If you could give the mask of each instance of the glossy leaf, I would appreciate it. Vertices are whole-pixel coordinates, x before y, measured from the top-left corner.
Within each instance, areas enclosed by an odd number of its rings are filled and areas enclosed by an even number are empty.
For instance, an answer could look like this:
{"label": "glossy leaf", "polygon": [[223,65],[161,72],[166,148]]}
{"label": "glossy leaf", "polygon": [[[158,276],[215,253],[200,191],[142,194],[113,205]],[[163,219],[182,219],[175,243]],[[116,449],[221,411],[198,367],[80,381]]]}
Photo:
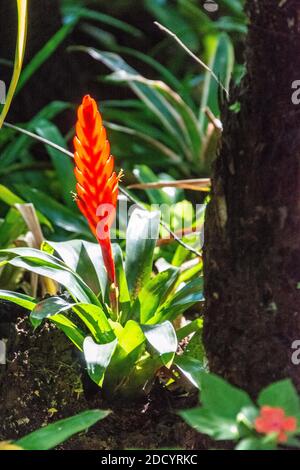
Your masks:
{"label": "glossy leaf", "polygon": [[90,411],[85,411],[75,416],[58,421],[31,433],[15,442],[16,444],[26,450],[48,450],[53,448],[65,441],[75,434],[86,430],[100,420],[104,419],[111,411],[99,410],[88,410]]}
{"label": "glossy leaf", "polygon": [[79,317],[89,330],[92,335],[97,343],[110,343],[115,339],[115,335],[111,326],[102,308],[96,305],[88,304],[78,303],[74,305],[73,304],[72,309],[77,316]]}
{"label": "glossy leaf", "polygon": [[160,217],[160,212],[149,212],[138,209],[135,209],[130,218],[127,230],[126,239],[126,252],[125,271],[131,298],[135,299],[144,284],[149,280],[152,269],[153,256],[154,250],[158,236]]}
{"label": "glossy leaf", "polygon": [[143,325],[142,328],[147,341],[150,347],[150,351],[153,350],[159,354],[164,365],[168,367],[170,366],[174,358],[178,346],[176,334],[173,325],[167,321],[161,324],[153,325]]}
{"label": "glossy leaf", "polygon": [[72,295],[78,300],[82,302],[93,303],[99,306],[99,301],[95,295],[91,290],[77,274],[72,271],[57,258],[39,250],[28,248],[16,248],[14,249],[0,250],[0,255],[6,256],[12,259],[8,259],[7,262],[11,265],[27,269],[32,272],[52,279],[65,286]]}
{"label": "glossy leaf", "polygon": [[[18,191],[27,201],[32,202],[37,209],[43,212],[48,219],[55,225],[69,232],[79,234],[83,234],[88,238],[93,239],[87,224],[83,219],[82,216],[72,211],[41,191],[22,184],[16,184],[16,188]],[[75,203],[74,205],[74,211],[75,209]]]}
{"label": "glossy leaf", "polygon": [[141,324],[152,324],[152,318],[161,303],[163,303],[173,286],[174,286],[179,274],[179,270],[175,268],[170,268],[158,274],[147,282],[140,292],[138,297],[132,307],[132,315],[133,315],[140,320]]}
{"label": "glossy leaf", "polygon": [[125,272],[125,268],[123,258],[123,254],[120,245],[116,244],[112,244],[115,265],[117,282],[119,295],[118,298],[120,313],[120,321],[123,326],[128,319],[129,314],[130,316],[131,304],[130,295],[129,291],[126,277]]}
{"label": "glossy leaf", "polygon": [[184,354],[176,357],[174,362],[180,371],[196,388],[201,389],[201,375],[205,370],[202,363],[197,359],[191,357],[185,356]]}
{"label": "glossy leaf", "polygon": [[[60,183],[61,192],[64,200],[68,207],[74,210],[74,204],[72,194],[75,190],[75,185],[76,183],[74,173],[74,165],[70,159],[57,150],[50,146],[46,146],[57,175],[57,178]],[[40,119],[35,129],[38,135],[58,145],[63,148],[66,148],[65,140],[56,126],[46,119]]]}
{"label": "glossy leaf", "polygon": [[102,299],[105,299],[107,288],[107,273],[104,264],[101,250],[98,244],[81,240],[70,240],[63,242],[58,242],[46,241],[43,246],[43,250],[51,253],[55,252],[64,262],[67,266],[78,274],[93,291],[97,296],[101,291]]}
{"label": "glossy leaf", "polygon": [[37,302],[34,298],[27,295],[21,293],[3,290],[0,290],[0,299],[6,300],[11,302],[24,308],[31,311],[35,308]]}
{"label": "glossy leaf", "polygon": [[188,283],[174,294],[171,298],[166,301],[159,309],[151,320],[151,323],[156,323],[160,321],[167,320],[172,320],[174,319],[196,303],[204,300],[202,292],[203,288],[203,282],[201,278],[196,278]]}
{"label": "glossy leaf", "polygon": [[102,386],[103,381],[106,370],[110,362],[114,352],[117,346],[118,340],[116,339],[109,343],[103,344],[99,344],[95,343],[91,337],[87,337],[84,341],[83,347],[84,355],[87,365],[87,369],[90,377],[97,385]]}

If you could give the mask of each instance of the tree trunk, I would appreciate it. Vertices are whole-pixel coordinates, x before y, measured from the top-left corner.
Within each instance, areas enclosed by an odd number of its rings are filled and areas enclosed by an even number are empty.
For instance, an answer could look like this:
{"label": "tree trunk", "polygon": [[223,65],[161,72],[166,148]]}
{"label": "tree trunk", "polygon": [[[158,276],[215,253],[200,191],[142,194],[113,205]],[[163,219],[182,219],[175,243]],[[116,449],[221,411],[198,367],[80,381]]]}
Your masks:
{"label": "tree trunk", "polygon": [[207,212],[204,255],[206,307],[204,333],[204,339],[211,371],[221,375],[231,382],[246,389],[255,396],[262,387],[276,380],[286,377],[291,377],[300,391],[300,369],[291,361],[293,341],[300,339],[300,291],[297,286],[300,280],[300,107],[293,103],[292,96],[295,91],[292,87],[293,82],[300,79],[300,0],[248,0],[246,7],[250,23],[246,46],[247,73],[238,89],[231,90],[230,103],[224,106],[222,119],[224,127],[221,149],[214,168],[212,199]]}

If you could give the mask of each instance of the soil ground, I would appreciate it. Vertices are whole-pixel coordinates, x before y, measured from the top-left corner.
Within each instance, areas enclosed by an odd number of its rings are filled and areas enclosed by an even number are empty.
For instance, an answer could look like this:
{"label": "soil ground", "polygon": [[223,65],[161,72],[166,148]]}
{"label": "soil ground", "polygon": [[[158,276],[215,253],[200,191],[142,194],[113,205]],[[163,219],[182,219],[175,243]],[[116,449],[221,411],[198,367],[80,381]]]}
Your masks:
{"label": "soil ground", "polygon": [[178,409],[186,408],[197,405],[197,391],[186,394],[167,390],[157,383],[149,395],[137,402],[110,402],[101,396],[101,391],[90,382],[80,361],[78,353],[61,332],[51,325],[47,324],[34,332],[24,311],[4,302],[0,304],[0,338],[7,338],[7,365],[0,365],[0,440],[15,439],[56,420],[73,415],[87,409],[111,409],[112,413],[105,419],[94,426],[87,432],[79,434],[60,447],[60,449],[91,449],[95,450],[176,448],[185,449],[203,449],[208,442],[184,423],[176,413]]}

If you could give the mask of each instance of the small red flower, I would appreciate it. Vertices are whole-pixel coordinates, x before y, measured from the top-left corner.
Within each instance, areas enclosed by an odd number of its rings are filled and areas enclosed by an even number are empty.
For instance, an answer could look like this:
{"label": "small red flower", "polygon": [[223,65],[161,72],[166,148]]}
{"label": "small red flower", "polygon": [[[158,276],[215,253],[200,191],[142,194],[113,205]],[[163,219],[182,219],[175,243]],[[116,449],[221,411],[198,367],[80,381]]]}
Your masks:
{"label": "small red flower", "polygon": [[260,433],[267,434],[274,433],[278,433],[278,442],[282,443],[287,441],[288,437],[286,433],[296,431],[297,427],[297,419],[294,417],[286,417],[285,412],[282,408],[268,407],[270,406],[263,406],[261,409],[260,414],[255,421],[255,430]]}
{"label": "small red flower", "polygon": [[114,220],[115,216],[118,193],[118,184],[120,177],[114,171],[114,159],[110,153],[110,145],[106,135],[106,131],[102,124],[102,119],[94,99],[86,95],[78,109],[78,120],[76,124],[76,135],[74,139],[75,154],[74,152],[75,167],[74,171],[77,182],[76,189],[76,201],[79,209],[86,218],[89,224],[91,230],[97,239],[101,247],[104,261],[110,282],[116,284],[116,280],[115,269],[110,238],[110,229]]}

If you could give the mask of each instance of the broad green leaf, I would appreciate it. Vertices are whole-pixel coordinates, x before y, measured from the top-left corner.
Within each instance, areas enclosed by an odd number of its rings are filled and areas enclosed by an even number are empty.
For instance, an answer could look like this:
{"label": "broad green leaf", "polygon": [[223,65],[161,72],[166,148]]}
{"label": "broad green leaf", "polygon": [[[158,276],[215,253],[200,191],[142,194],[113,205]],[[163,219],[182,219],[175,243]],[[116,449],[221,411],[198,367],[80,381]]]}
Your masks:
{"label": "broad green leaf", "polygon": [[188,283],[167,300],[159,309],[151,320],[151,323],[156,323],[163,320],[174,320],[174,319],[196,303],[205,300],[202,293],[203,287],[203,280],[200,278],[196,278]]}
{"label": "broad green leaf", "polygon": [[276,450],[277,446],[276,439],[273,440],[273,442],[267,441],[264,438],[250,437],[242,440],[241,440],[235,448],[235,450],[243,451],[264,450]]}
{"label": "broad green leaf", "polygon": [[[63,198],[67,205],[72,209],[74,209],[74,202],[71,193],[75,191],[76,182],[74,174],[74,166],[70,159],[59,151],[50,146],[46,146],[57,175],[57,178],[60,183],[61,190]],[[46,139],[58,145],[63,148],[66,148],[65,140],[56,126],[46,119],[40,119],[36,128],[37,134]]]}
{"label": "broad green leaf", "polygon": [[143,332],[150,347],[150,352],[154,350],[156,354],[159,354],[163,363],[166,367],[170,367],[173,361],[178,345],[177,340],[176,333],[172,324],[168,321],[160,324],[154,325],[143,325],[142,328]]}
{"label": "broad green leaf", "polygon": [[83,322],[87,327],[97,343],[110,343],[115,339],[115,335],[102,308],[96,305],[88,304],[78,303],[74,305],[73,304],[72,309],[76,314]]}
{"label": "broad green leaf", "polygon": [[114,332],[117,337],[118,343],[108,370],[108,374],[105,378],[105,384],[108,389],[114,389],[122,383],[126,382],[129,374],[133,367],[144,351],[145,347],[145,337],[139,324],[132,320],[129,320],[126,324],[124,328],[115,327]]}
{"label": "broad green leaf", "polygon": [[[24,152],[29,150],[31,146],[35,143],[35,140],[30,137],[22,132],[21,128],[18,128],[21,135],[15,137],[4,149],[1,156],[0,163],[0,168],[5,169],[12,163],[19,158]],[[29,123],[24,130],[33,131],[35,127],[40,119],[45,119],[50,120],[54,118],[59,114],[65,110],[70,107],[70,104],[64,102],[58,101],[53,101],[44,107],[41,111],[37,113]]]}
{"label": "broad green leaf", "polygon": [[0,115],[0,129],[1,129],[8,112],[14,95],[16,91],[20,76],[25,52],[27,31],[27,16],[28,0],[16,0],[18,16],[17,40],[16,47],[14,65],[13,73],[11,81],[4,106]]}
{"label": "broad green leaf", "polygon": [[[26,202],[25,201],[15,194],[9,189],[3,185],[0,184],[0,200],[11,207],[14,207],[16,203],[17,204],[23,204]],[[50,222],[43,214],[38,211],[37,210],[37,215],[40,222],[42,224],[46,225],[50,228],[52,227]]]}
{"label": "broad green leaf", "polygon": [[[198,50],[199,44],[199,37],[196,33],[190,26],[190,22],[184,18],[180,11],[173,5],[168,4],[168,6],[162,2],[158,0],[146,0],[146,7],[154,16],[157,19],[164,25],[174,32],[188,47],[194,51]],[[174,54],[176,58],[176,55],[174,50]]]}
{"label": "broad green leaf", "polygon": [[103,260],[101,249],[98,243],[94,243],[81,240],[70,240],[63,242],[58,242],[46,241],[42,248],[44,251],[52,253],[54,250],[68,267],[77,273],[97,296],[101,291],[102,297],[105,300],[107,288],[107,272]]}
{"label": "broad green leaf", "polygon": [[[127,361],[128,356],[134,352],[135,353],[140,346],[144,343],[145,339],[143,332],[139,324],[133,320],[129,320],[121,331],[117,329],[115,331],[118,341],[118,346],[115,354],[113,358],[113,365],[119,364],[123,361]],[[133,362],[135,362],[135,358]]]}
{"label": "broad green leaf", "polygon": [[44,319],[49,318],[57,314],[67,310],[70,310],[73,304],[71,304],[65,300],[61,297],[56,296],[52,296],[41,301],[36,304],[31,313],[30,316],[32,323],[35,327],[39,325]]}
{"label": "broad green leaf", "polygon": [[[135,94],[144,102],[147,107],[160,121],[164,127],[173,137],[177,141],[177,145],[187,154],[190,155],[190,148],[185,141],[187,130],[186,132],[185,124],[180,114],[168,101],[161,93],[147,84],[145,80],[135,69],[130,66],[117,54],[98,50],[87,47],[77,47],[76,50],[80,50],[88,53],[94,59],[103,63],[109,68],[116,73],[123,74],[123,79],[128,76],[130,77],[128,84]],[[136,76],[139,80],[133,80]]]}
{"label": "broad green leaf", "polygon": [[75,434],[86,430],[100,420],[104,419],[111,411],[99,410],[93,410],[85,411],[75,416],[58,421],[38,430],[33,432],[17,441],[16,444],[26,450],[48,450],[55,447],[68,439]]}
{"label": "broad green leaf", "polygon": [[125,273],[125,269],[123,259],[123,254],[120,245],[114,243],[112,246],[115,265],[116,275],[119,295],[118,298],[120,313],[120,321],[123,326],[127,322],[130,311],[130,304],[131,304],[129,291],[126,277]]}
{"label": "broad green leaf", "polygon": [[11,265],[23,268],[40,275],[53,279],[67,288],[70,293],[78,300],[85,303],[93,303],[100,306],[98,299],[91,290],[77,274],[71,270],[62,262],[57,258],[42,251],[29,248],[15,248],[13,249],[0,250],[0,255],[7,256],[8,258],[7,263]]}
{"label": "broad green leaf", "polygon": [[258,398],[258,404],[261,406],[267,405],[273,407],[280,407],[284,409],[286,414],[290,416],[300,415],[300,402],[299,397],[295,388],[291,380],[287,379],[272,384],[264,389],[263,389]]}
{"label": "broad green leaf", "polygon": [[37,302],[34,298],[27,295],[21,293],[3,290],[0,290],[0,299],[7,300],[16,304],[26,309],[30,310],[30,311],[34,309]]}
{"label": "broad green leaf", "polygon": [[199,432],[208,435],[213,438],[217,440],[235,440],[239,437],[237,423],[233,420],[223,416],[215,413],[212,409],[200,408],[196,408],[187,410],[183,411],[180,411],[179,414],[188,424]]}
{"label": "broad green leaf", "polygon": [[132,300],[136,298],[143,285],[149,280],[152,269],[153,255],[158,235],[160,219],[160,213],[156,211],[154,212],[149,212],[138,209],[135,209],[130,218],[127,230],[126,239],[126,254],[125,269],[128,286]]}
{"label": "broad green leaf", "polygon": [[194,386],[199,389],[201,388],[201,375],[205,370],[201,361],[192,357],[186,356],[184,354],[176,357],[174,363],[178,368],[179,370]]}
{"label": "broad green leaf", "polygon": [[21,215],[15,208],[11,208],[6,215],[4,220],[0,225],[0,247],[5,248],[14,242],[21,235],[26,232],[27,227]]}
{"label": "broad green leaf", "polygon": [[133,315],[140,320],[141,324],[152,324],[152,318],[161,303],[163,303],[172,288],[175,284],[179,274],[179,270],[175,268],[170,268],[158,274],[147,282],[142,289],[132,307],[132,315]]}
{"label": "broad green leaf", "polygon": [[69,339],[81,350],[83,349],[84,335],[80,328],[76,325],[64,315],[60,312],[62,312],[70,310],[73,304],[71,304],[60,297],[53,296],[46,299],[36,304],[35,308],[33,310],[30,315],[31,321],[34,327],[37,327],[43,320],[47,318],[53,322],[58,328],[62,330]]}
{"label": "broad green leaf", "polygon": [[[197,120],[192,110],[182,99],[179,95],[167,86],[164,82],[155,80],[149,80],[142,76],[138,75],[136,71],[128,71],[123,69],[118,70],[108,77],[107,81],[119,83],[127,83],[146,105],[162,122],[170,134],[173,134],[177,143],[182,149],[188,159],[198,162],[200,145],[201,145],[200,130]],[[161,113],[156,111],[166,109],[169,114],[169,118],[166,122],[166,112],[164,112],[164,119],[162,119]],[[174,130],[171,128],[169,120],[173,126]],[[153,106],[156,100],[157,107]],[[152,103],[151,99],[157,98]],[[178,136],[181,136],[181,140],[178,140]],[[176,129],[176,135],[174,132]]]}
{"label": "broad green leaf", "polygon": [[[83,234],[92,240],[93,238],[86,222],[78,213],[72,211],[68,208],[57,202],[57,201],[46,194],[38,190],[22,184],[16,184],[16,188],[18,191],[27,201],[32,202],[37,209],[42,211],[49,220],[55,225],[69,232],[79,234]],[[74,204],[74,210],[75,208],[75,202]]]}
{"label": "broad green leaf", "polygon": [[252,406],[253,404],[247,393],[240,389],[230,384],[223,379],[213,374],[203,373],[201,377],[201,402],[205,410],[209,411],[221,419],[232,420],[233,424],[236,420],[237,416],[241,409],[247,406]]}
{"label": "broad green leaf", "polygon": [[87,364],[87,368],[89,375],[94,382],[101,387],[103,382],[105,373],[113,355],[119,341],[116,339],[109,343],[103,344],[99,344],[95,343],[91,337],[86,337],[83,346],[84,356]]}
{"label": "broad green leaf", "polygon": [[49,319],[62,331],[63,331],[66,336],[74,343],[77,348],[81,351],[83,350],[84,338],[84,334],[77,325],[76,325],[64,315],[62,314],[57,314],[53,316]]}
{"label": "broad green leaf", "polygon": [[193,333],[195,333],[199,334],[199,332],[202,332],[203,326],[203,318],[195,318],[197,319],[191,321],[187,323],[176,331],[178,340],[181,341],[188,336]]}
{"label": "broad green leaf", "polygon": [[[137,165],[133,172],[137,179],[142,183],[149,183],[158,181],[157,177],[153,171],[149,167],[145,165]],[[173,202],[168,195],[163,189],[146,189],[145,191],[147,194],[151,203],[156,204],[170,204]]]}

